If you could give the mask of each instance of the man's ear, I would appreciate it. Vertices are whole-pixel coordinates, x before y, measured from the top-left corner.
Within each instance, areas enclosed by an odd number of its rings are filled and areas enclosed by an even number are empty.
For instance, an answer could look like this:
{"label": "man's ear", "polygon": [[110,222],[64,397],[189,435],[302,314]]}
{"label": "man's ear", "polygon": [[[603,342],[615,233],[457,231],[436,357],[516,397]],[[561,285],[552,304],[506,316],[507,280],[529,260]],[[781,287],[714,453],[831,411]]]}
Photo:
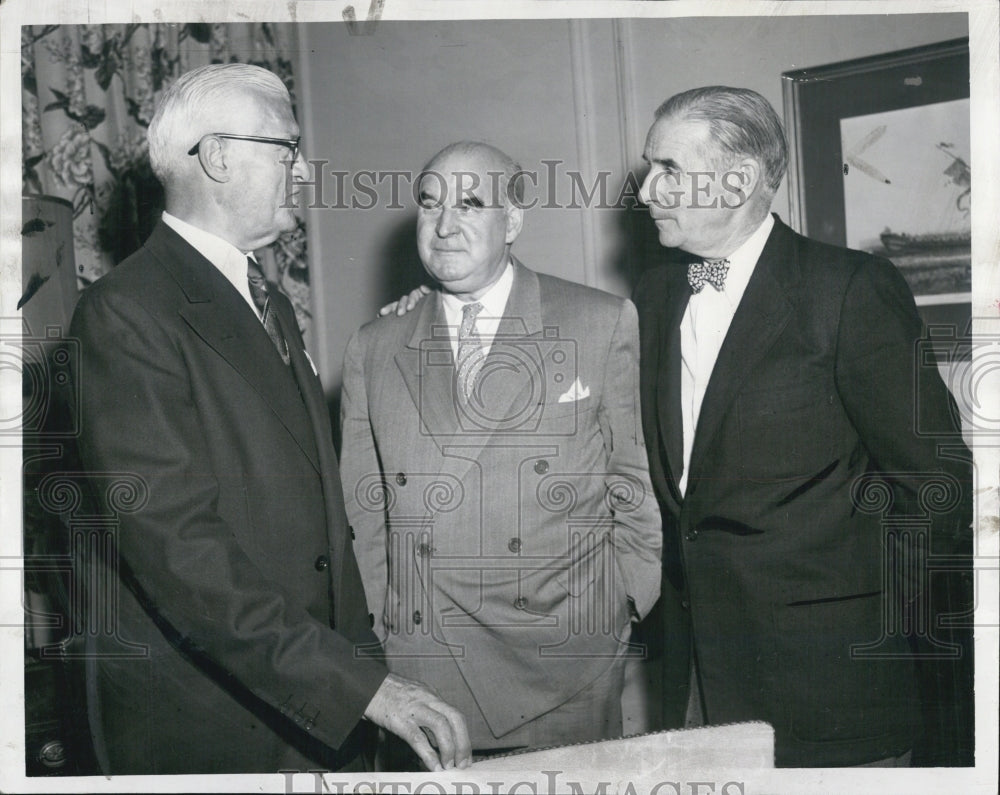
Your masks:
{"label": "man's ear", "polygon": [[725,182],[725,188],[734,194],[728,198],[730,206],[739,206],[743,204],[751,197],[758,193],[762,187],[763,170],[758,160],[751,157],[745,157],[728,170]]}
{"label": "man's ear", "polygon": [[745,177],[745,188],[749,196],[753,195],[759,191],[763,186],[762,181],[764,177],[764,172],[758,160],[751,158],[745,158],[741,163],[741,169]]}
{"label": "man's ear", "polygon": [[513,243],[519,235],[522,229],[524,212],[522,208],[513,204],[508,203],[505,209],[506,221],[506,242],[508,245]]}
{"label": "man's ear", "polygon": [[228,168],[223,145],[219,138],[212,136],[206,136],[200,141],[197,153],[200,165],[204,171],[212,180],[222,183],[230,181],[231,174]]}

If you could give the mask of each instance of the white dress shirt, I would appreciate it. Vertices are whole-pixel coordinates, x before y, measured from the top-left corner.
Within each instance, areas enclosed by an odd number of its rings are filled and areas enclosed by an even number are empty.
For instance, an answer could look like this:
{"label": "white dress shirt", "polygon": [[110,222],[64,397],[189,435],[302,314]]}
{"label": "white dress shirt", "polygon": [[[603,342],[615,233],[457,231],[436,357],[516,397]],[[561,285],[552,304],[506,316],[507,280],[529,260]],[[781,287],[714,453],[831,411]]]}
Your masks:
{"label": "white dress shirt", "polygon": [[[513,268],[509,261],[501,276],[478,301],[483,307],[475,321],[474,328],[478,334],[483,346],[484,356],[488,355],[506,307],[513,283]],[[462,309],[465,304],[475,302],[464,302],[453,294],[442,292],[442,300],[454,357],[457,362],[458,352],[458,331],[462,322]]]}
{"label": "white dress shirt", "polygon": [[691,296],[680,325],[682,362],[681,369],[681,397],[683,432],[683,471],[677,484],[682,495],[686,492],[693,443],[703,399],[720,350],[747,285],[773,226],[773,217],[769,214],[761,225],[742,245],[727,257],[730,263],[723,291],[716,290],[711,284],[706,284],[699,292]]}
{"label": "white dress shirt", "polygon": [[241,252],[231,244],[215,235],[192,225],[164,211],[161,219],[219,270],[247,302],[259,318],[260,314],[253,301],[249,288],[247,270],[247,257],[252,256],[252,252]]}

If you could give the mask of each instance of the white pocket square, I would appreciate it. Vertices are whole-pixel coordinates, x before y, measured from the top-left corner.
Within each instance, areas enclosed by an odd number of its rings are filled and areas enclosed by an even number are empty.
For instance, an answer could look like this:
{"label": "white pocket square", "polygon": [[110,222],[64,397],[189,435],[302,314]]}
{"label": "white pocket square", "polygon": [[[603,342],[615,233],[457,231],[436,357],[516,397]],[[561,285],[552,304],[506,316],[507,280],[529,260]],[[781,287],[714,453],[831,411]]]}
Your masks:
{"label": "white pocket square", "polygon": [[590,393],[589,387],[584,387],[578,377],[567,392],[559,396],[558,401],[559,403],[579,401],[589,397]]}

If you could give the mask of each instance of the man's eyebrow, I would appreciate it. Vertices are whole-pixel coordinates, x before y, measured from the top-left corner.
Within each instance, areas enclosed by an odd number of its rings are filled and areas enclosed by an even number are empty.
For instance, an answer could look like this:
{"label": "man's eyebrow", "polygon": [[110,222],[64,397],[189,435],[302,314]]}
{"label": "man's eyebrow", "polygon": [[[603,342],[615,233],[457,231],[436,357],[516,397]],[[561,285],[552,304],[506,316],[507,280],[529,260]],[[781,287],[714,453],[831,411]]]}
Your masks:
{"label": "man's eyebrow", "polygon": [[467,194],[463,196],[462,203],[465,205],[478,208],[484,207],[483,201],[477,196],[473,194]]}
{"label": "man's eyebrow", "polygon": [[648,163],[657,165],[670,170],[681,170],[680,164],[672,158],[647,158],[644,154],[643,158]]}
{"label": "man's eyebrow", "polygon": [[437,197],[429,193],[426,189],[419,190],[418,199],[419,202],[430,201],[435,202],[439,201]]}

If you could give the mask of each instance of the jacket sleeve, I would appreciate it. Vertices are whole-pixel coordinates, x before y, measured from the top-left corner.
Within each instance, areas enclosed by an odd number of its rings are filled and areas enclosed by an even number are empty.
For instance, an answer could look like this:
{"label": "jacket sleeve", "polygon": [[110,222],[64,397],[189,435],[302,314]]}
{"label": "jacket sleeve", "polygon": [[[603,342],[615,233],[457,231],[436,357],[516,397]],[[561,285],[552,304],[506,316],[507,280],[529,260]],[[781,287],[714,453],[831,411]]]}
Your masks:
{"label": "jacket sleeve", "polygon": [[638,318],[635,306],[627,300],[623,303],[607,352],[601,403],[598,416],[609,457],[606,480],[607,497],[614,516],[614,541],[619,575],[623,578],[627,595],[633,600],[638,617],[646,616],[660,593],[662,537],[661,516],[651,485],[641,423],[640,403]]}
{"label": "jacket sleeve", "polygon": [[385,512],[385,490],[369,414],[361,335],[359,330],[349,341],[345,355],[341,407],[342,442],[341,471],[347,514],[355,532],[354,551],[361,574],[370,613],[374,616],[374,628],[379,638],[384,638],[384,623],[388,582],[387,539]]}
{"label": "jacket sleeve", "polygon": [[961,440],[959,416],[954,402],[940,376],[935,357],[925,343],[920,343],[922,327],[910,290],[897,270],[885,260],[871,258],[861,263],[853,272],[841,308],[837,345],[836,381],[839,393],[852,422],[881,475],[893,485],[896,503],[894,510],[916,515],[928,510],[934,517],[937,530],[935,543],[969,537],[971,518],[971,455]]}
{"label": "jacket sleeve", "polygon": [[70,331],[81,343],[81,362],[75,375],[81,398],[81,451],[86,470],[97,473],[132,472],[144,482],[147,502],[139,511],[121,515],[116,546],[123,576],[174,645],[235,683],[333,748],[339,747],[360,719],[387,672],[379,662],[356,657],[354,644],[306,611],[271,574],[250,558],[219,511],[220,484],[210,465],[209,435],[202,425],[183,351],[168,326],[133,298],[99,288],[100,283],[83,294]]}

